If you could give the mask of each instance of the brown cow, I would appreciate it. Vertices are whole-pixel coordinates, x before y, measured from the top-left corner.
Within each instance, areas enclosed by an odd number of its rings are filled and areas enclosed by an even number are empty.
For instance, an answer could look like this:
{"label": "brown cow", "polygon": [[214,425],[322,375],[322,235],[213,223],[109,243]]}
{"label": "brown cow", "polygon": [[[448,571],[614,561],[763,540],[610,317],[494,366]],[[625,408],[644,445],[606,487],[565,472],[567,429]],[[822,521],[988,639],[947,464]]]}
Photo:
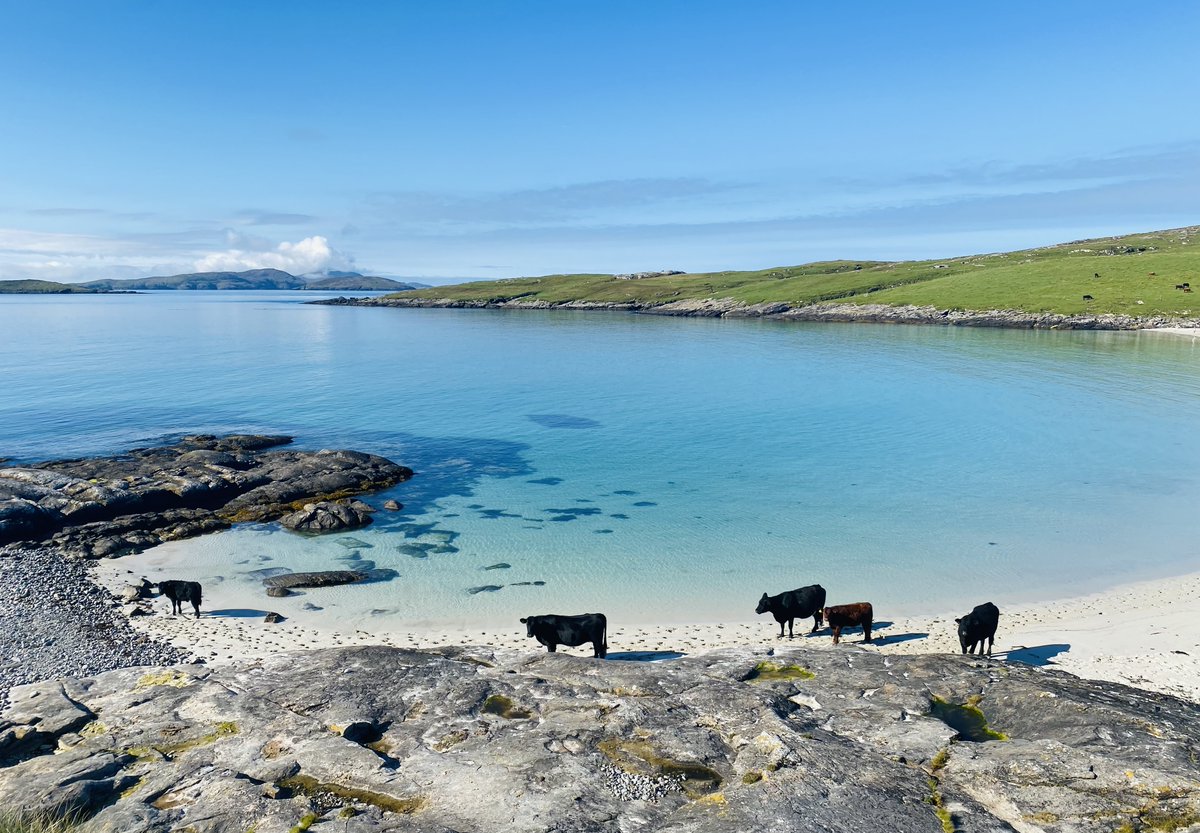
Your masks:
{"label": "brown cow", "polygon": [[871,642],[871,630],[873,622],[873,609],[871,604],[867,602],[827,607],[823,610],[823,616],[826,623],[832,630],[834,645],[838,645],[842,628],[846,627],[861,626],[864,632],[864,642]]}

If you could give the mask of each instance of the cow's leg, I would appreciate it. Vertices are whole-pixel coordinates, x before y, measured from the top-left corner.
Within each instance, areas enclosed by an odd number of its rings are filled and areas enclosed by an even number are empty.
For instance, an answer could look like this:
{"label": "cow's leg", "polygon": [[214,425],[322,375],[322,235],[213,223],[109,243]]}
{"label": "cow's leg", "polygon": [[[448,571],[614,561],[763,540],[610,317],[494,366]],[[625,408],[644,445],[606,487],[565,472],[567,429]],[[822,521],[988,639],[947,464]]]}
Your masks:
{"label": "cow's leg", "polygon": [[606,650],[607,646],[602,642],[593,642],[594,652],[594,658],[606,658]]}
{"label": "cow's leg", "polygon": [[987,654],[990,658],[994,647],[994,635],[988,637],[988,643]]}
{"label": "cow's leg", "polygon": [[790,618],[787,620],[788,630],[788,635],[789,639],[794,638],[793,626],[794,624],[794,618]]}
{"label": "cow's leg", "polygon": [[200,618],[200,604],[194,601],[192,603],[193,609],[194,607],[195,618],[198,619]]}
{"label": "cow's leg", "polygon": [[821,622],[821,615],[819,611],[814,614],[814,624],[812,629],[809,633],[816,633],[820,626]]}
{"label": "cow's leg", "polygon": [[557,643],[550,642],[552,643],[546,643],[547,651],[551,653],[555,653],[556,651]]}
{"label": "cow's leg", "polygon": [[832,626],[833,644],[835,645],[839,644],[840,635],[841,631],[841,626]]}
{"label": "cow's leg", "polygon": [[869,620],[864,623],[863,627],[864,631],[864,642],[869,644],[872,640],[871,632],[872,622]]}
{"label": "cow's leg", "polygon": [[782,639],[784,636],[784,632],[785,624],[783,620],[779,620],[780,629],[780,633],[778,638]]}

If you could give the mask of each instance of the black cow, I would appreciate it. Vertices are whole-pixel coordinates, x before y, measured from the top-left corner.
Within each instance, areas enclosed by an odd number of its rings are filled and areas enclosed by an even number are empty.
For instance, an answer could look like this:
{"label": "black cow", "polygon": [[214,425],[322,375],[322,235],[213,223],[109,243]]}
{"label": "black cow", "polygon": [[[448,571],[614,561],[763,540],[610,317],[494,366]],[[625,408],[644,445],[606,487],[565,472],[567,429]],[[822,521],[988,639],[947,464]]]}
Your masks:
{"label": "black cow", "polygon": [[775,619],[780,625],[779,639],[783,637],[784,625],[786,621],[789,639],[793,636],[793,625],[795,618],[803,619],[809,616],[814,616],[814,625],[811,633],[815,633],[821,624],[822,614],[826,599],[826,591],[821,585],[815,584],[790,591],[774,596],[768,596],[765,592],[756,607],[756,614],[771,612]]}
{"label": "black cow", "polygon": [[578,615],[538,615],[521,618],[520,622],[527,625],[527,636],[536,638],[551,653],[555,652],[559,644],[575,647],[588,642],[592,642],[595,658],[605,658],[607,651],[607,620],[602,612]]}
{"label": "black cow", "polygon": [[197,581],[165,580],[158,583],[159,591],[172,602],[172,614],[182,614],[182,605],[186,602],[190,602],[198,619],[200,615],[200,607],[202,599],[202,587]]}
{"label": "black cow", "polygon": [[998,623],[999,610],[993,603],[989,602],[977,606],[967,615],[956,620],[962,654],[975,653],[976,643],[979,649],[978,654],[983,655],[983,641],[988,640],[987,655],[991,654]]}

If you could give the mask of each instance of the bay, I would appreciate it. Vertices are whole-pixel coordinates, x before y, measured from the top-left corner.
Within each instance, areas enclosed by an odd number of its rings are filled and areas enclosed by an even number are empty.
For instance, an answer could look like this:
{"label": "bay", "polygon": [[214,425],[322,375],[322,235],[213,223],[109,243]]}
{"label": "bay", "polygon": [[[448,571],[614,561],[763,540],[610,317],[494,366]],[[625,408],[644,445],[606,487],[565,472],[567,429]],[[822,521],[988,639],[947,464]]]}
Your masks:
{"label": "bay", "polygon": [[610,313],[377,309],[307,305],[312,293],[168,292],[125,296],[0,296],[0,454],[18,461],[106,453],[186,433],[289,432],[302,447],[345,447],[382,454],[416,469],[414,480],[372,498],[406,504],[353,536],[359,547],[255,525],[159,548],[128,563],[205,581],[209,600],[258,592],[256,569],[336,569],[356,561],[398,571],[396,579],[309,595],[340,626],[397,628],[508,623],[529,613],[599,611],[626,622],[750,620],[759,595],[820,581],[834,603],[871,600],[880,618],[977,604],[1077,595],[1127,581],[1195,570],[1200,529],[1200,347],[1190,339],[1151,333],[1055,332],[671,318]]}

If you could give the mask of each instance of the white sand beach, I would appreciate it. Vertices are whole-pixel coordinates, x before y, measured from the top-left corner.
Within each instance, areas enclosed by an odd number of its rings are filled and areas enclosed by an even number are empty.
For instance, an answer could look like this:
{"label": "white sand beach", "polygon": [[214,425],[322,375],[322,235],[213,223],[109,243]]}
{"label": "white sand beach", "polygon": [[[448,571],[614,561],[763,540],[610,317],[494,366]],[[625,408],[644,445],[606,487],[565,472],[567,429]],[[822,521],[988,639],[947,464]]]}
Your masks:
{"label": "white sand beach", "polygon": [[[1061,670],[1083,677],[1122,683],[1200,701],[1200,572],[1185,576],[1141,582],[1082,597],[1003,607],[993,657]],[[531,651],[545,650],[525,635],[524,627],[514,621],[512,628],[430,629],[371,632],[355,629],[340,630],[324,626],[317,611],[269,625],[251,610],[237,615],[207,613],[198,620],[188,616],[171,616],[168,600],[154,599],[154,615],[132,618],[136,628],[192,652],[209,663],[221,663],[297,649],[374,644],[411,648],[424,648],[447,645],[479,645]],[[827,628],[810,637],[811,619],[797,623],[795,640],[777,639],[778,627],[769,614],[752,621],[661,625],[609,622],[609,657],[645,653],[649,659],[699,653],[728,646],[773,646],[789,644],[832,650],[862,649],[899,654],[960,652],[954,619],[967,611],[890,619],[886,610],[876,610],[875,642],[864,646],[860,630],[852,632],[835,648]],[[114,591],[130,580],[130,574],[117,561],[101,563],[95,570],[96,579]],[[592,653],[589,644],[566,652],[587,656]]]}

